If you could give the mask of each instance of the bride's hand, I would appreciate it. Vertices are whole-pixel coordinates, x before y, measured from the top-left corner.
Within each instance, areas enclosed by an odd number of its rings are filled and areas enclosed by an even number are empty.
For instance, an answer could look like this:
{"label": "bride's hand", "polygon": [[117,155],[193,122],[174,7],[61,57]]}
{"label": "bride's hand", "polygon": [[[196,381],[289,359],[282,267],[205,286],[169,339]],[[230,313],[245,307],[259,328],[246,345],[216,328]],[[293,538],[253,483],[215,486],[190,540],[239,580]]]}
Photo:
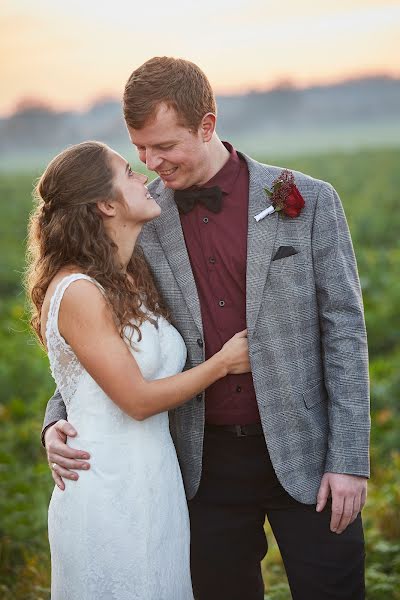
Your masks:
{"label": "bride's hand", "polygon": [[224,345],[220,351],[221,356],[224,360],[227,370],[227,374],[242,374],[251,371],[248,348],[247,329],[237,333],[229,340]]}

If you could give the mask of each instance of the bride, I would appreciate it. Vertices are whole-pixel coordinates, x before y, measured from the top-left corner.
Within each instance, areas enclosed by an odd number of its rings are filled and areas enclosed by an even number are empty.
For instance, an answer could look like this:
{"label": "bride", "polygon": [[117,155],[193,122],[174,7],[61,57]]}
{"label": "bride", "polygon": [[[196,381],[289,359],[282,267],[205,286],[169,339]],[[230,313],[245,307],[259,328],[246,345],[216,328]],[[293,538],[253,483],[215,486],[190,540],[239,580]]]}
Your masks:
{"label": "bride", "polygon": [[68,417],[79,432],[79,436],[67,438],[69,446],[86,448],[92,456],[91,468],[75,482],[58,478],[49,506],[49,537],[52,561],[52,600],[189,600],[193,598],[189,566],[189,521],[181,475],[168,425],[168,410],[177,407],[228,373],[236,374],[250,371],[246,331],[237,334],[214,356],[200,365],[181,373],[186,361],[186,348],[178,331],[171,325],[144,258],[135,246],[142,225],[160,215],[160,208],[147,191],[145,176],[134,172],[120,155],[99,142],[85,142],[69,148],[52,160],[35,188],[38,203],[29,223],[27,287],[33,306],[32,327],[47,350],[52,374],[66,404]]}

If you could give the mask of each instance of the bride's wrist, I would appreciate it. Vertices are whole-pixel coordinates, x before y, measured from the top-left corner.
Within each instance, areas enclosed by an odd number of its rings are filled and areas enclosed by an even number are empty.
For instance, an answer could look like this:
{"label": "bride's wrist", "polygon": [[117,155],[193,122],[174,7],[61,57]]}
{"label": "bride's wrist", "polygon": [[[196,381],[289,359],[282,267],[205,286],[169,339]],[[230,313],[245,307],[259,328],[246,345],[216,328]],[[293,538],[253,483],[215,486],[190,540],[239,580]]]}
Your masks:
{"label": "bride's wrist", "polygon": [[214,359],[216,364],[218,368],[218,377],[219,379],[225,377],[229,372],[229,368],[230,366],[225,353],[222,348],[221,350],[216,353],[212,358],[213,359]]}

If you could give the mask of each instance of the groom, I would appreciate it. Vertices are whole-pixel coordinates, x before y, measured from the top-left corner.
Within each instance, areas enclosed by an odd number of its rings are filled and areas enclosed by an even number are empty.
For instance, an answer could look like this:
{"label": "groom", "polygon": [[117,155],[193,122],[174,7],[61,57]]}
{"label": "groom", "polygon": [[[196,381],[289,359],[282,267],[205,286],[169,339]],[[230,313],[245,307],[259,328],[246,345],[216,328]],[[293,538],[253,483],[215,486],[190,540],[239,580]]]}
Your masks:
{"label": "groom", "polygon": [[[360,512],[365,502],[369,462],[369,394],[366,337],[360,288],[351,240],[339,197],[330,185],[299,173],[284,173],[278,168],[264,165],[239,152],[216,136],[216,101],[207,78],[197,66],[184,60],[162,57],[149,60],[131,74],[124,92],[124,115],[131,140],[145,165],[160,176],[148,187],[163,209],[159,218],[144,227],[141,243],[158,285],[172,313],[173,323],[184,337],[188,350],[188,367],[193,367],[217,351],[232,334],[247,327],[252,374],[227,376],[170,414],[170,425],[185,482],[191,521],[191,564],[194,593],[197,600],[262,600],[263,592],[260,563],[268,548],[263,528],[266,515],[279,544],[294,600],[364,599],[364,545]],[[62,486],[61,477],[77,478],[73,470],[88,467],[87,455],[65,446],[66,436],[77,434],[66,420],[66,411],[59,393],[48,402],[44,426],[44,438],[54,478]],[[278,199],[295,207],[290,217],[277,210],[257,221],[255,217]]]}

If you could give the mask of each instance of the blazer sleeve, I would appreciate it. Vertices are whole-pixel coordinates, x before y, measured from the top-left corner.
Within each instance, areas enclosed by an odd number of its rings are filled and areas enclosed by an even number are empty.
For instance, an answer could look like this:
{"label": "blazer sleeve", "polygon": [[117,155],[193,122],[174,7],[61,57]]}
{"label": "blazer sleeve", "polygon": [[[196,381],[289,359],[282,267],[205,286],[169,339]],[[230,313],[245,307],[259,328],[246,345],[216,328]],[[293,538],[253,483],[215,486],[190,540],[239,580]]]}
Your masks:
{"label": "blazer sleeve", "polygon": [[329,433],[325,471],[358,475],[369,477],[369,452],[370,418],[368,360],[368,351],[361,290],[357,270],[357,266],[350,234],[341,202],[338,195],[331,185],[323,183],[319,191],[314,216],[312,231],[312,251],[321,333],[324,380],[328,396]]}
{"label": "blazer sleeve", "polygon": [[44,435],[47,429],[56,422],[63,419],[67,419],[66,408],[62,397],[60,392],[57,388],[47,404],[43,425],[42,429],[41,438],[42,445],[44,446]]}

